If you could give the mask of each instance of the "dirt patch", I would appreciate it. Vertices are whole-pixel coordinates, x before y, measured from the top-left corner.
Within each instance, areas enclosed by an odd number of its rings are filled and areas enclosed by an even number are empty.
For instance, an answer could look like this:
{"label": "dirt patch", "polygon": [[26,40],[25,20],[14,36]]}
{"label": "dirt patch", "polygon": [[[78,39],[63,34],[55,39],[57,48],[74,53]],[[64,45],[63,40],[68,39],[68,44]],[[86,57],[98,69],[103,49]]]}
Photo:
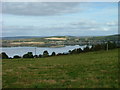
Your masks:
{"label": "dirt patch", "polygon": [[65,38],[46,38],[44,39],[55,40],[68,40]]}

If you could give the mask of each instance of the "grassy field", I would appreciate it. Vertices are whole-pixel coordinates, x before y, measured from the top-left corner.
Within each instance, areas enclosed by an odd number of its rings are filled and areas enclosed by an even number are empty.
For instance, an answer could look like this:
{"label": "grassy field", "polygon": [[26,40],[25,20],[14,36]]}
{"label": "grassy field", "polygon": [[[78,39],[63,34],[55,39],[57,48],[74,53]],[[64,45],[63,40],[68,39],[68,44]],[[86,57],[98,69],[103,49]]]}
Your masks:
{"label": "grassy field", "polygon": [[60,56],[50,57],[46,58],[30,59],[13,59],[3,60],[2,64],[3,66],[3,78],[2,84],[3,82],[3,88],[118,88],[118,51],[117,49],[113,49],[115,50],[103,51],[91,52],[74,55]]}

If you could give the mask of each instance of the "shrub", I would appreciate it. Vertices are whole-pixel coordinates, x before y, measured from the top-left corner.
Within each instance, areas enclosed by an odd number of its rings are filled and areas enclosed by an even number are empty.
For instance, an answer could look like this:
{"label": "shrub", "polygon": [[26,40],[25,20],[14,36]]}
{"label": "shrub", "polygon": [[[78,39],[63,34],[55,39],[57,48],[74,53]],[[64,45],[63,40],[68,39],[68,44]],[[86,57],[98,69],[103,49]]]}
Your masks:
{"label": "shrub", "polygon": [[78,48],[77,51],[77,53],[79,53],[83,52],[81,48]]}
{"label": "shrub", "polygon": [[3,51],[0,55],[1,58],[4,59],[8,59],[9,58],[7,54],[4,52]]}
{"label": "shrub", "polygon": [[38,57],[41,58],[42,56],[40,53]]}
{"label": "shrub", "polygon": [[16,55],[12,58],[22,58],[20,56]]}
{"label": "shrub", "polygon": [[38,55],[34,55],[34,58],[39,58],[39,56]]}
{"label": "shrub", "polygon": [[90,50],[90,48],[88,46],[84,48],[83,51],[84,52],[89,52]]}
{"label": "shrub", "polygon": [[43,53],[43,57],[48,57],[49,55],[48,51],[44,51]]}
{"label": "shrub", "polygon": [[51,56],[55,56],[57,54],[54,52],[52,52]]}
{"label": "shrub", "polygon": [[23,58],[34,58],[33,54],[31,53],[33,52],[28,52],[28,53],[23,55]]}

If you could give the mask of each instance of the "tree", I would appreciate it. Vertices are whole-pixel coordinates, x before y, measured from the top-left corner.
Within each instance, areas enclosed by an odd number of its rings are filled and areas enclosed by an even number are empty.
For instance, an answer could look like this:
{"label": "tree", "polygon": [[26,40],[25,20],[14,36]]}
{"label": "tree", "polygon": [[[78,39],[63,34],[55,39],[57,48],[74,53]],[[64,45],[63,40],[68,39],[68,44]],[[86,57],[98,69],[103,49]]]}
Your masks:
{"label": "tree", "polygon": [[22,58],[20,56],[16,55],[12,58]]}
{"label": "tree", "polygon": [[28,53],[23,55],[23,58],[34,58],[33,54],[31,53],[33,52],[28,52]]}
{"label": "tree", "polygon": [[89,52],[90,50],[90,48],[88,46],[84,48],[83,51],[84,52]]}
{"label": "tree", "polygon": [[38,55],[34,55],[34,58],[38,58],[39,56]]}
{"label": "tree", "polygon": [[99,44],[95,45],[93,47],[93,44],[90,50],[93,51],[106,50],[107,46],[107,44]]}
{"label": "tree", "polygon": [[4,59],[8,59],[9,58],[7,54],[4,52],[3,51],[0,55],[1,58]]}
{"label": "tree", "polygon": [[73,49],[70,54],[77,54],[77,49]]}
{"label": "tree", "polygon": [[78,48],[77,51],[77,53],[79,53],[83,52],[81,48]]}
{"label": "tree", "polygon": [[117,48],[117,43],[113,42],[113,47],[116,48]]}
{"label": "tree", "polygon": [[43,57],[48,57],[49,55],[48,51],[47,50],[43,52]]}
{"label": "tree", "polygon": [[28,54],[24,54],[23,57],[24,58],[28,58]]}
{"label": "tree", "polygon": [[94,51],[94,45],[92,45],[90,49],[90,51]]}
{"label": "tree", "polygon": [[72,51],[71,50],[67,51],[69,52],[70,55]]}
{"label": "tree", "polygon": [[52,52],[51,56],[55,56],[57,54],[54,52]]}
{"label": "tree", "polygon": [[64,55],[62,53],[58,53],[57,56]]}
{"label": "tree", "polygon": [[43,55],[39,54],[39,58],[43,57],[41,56]]}
{"label": "tree", "polygon": [[113,49],[117,47],[116,43],[115,42],[111,43],[112,42],[108,41],[108,49]]}

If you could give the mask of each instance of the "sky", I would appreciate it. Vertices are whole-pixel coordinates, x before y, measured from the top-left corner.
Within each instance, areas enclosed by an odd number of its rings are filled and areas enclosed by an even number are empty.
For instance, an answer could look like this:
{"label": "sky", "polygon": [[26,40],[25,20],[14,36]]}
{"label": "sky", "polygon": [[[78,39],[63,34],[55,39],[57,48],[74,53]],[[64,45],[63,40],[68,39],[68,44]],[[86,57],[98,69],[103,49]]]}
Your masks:
{"label": "sky", "polygon": [[118,34],[118,3],[116,2],[5,2],[3,3],[2,4],[2,13],[1,12],[0,14],[2,14],[2,34],[3,37],[16,36],[67,36],[65,35],[74,36],[104,36],[109,35]]}

